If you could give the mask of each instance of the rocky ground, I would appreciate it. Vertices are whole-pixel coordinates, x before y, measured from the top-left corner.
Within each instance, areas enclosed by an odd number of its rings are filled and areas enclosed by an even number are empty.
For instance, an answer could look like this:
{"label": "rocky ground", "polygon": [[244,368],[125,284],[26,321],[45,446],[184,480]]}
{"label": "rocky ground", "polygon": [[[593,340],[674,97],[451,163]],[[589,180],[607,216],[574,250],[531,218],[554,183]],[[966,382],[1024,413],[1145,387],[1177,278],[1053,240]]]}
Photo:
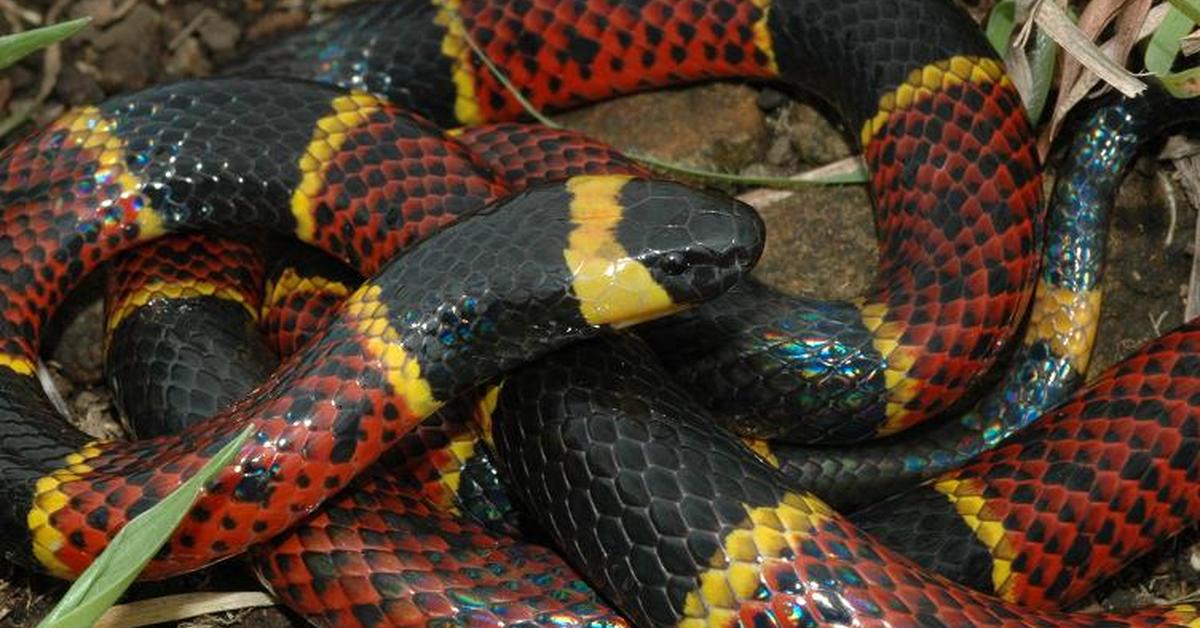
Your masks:
{"label": "rocky ground", "polygon": [[[260,40],[300,26],[342,2],[303,0],[262,0],[202,2],[123,0],[0,0],[0,33],[32,27],[34,18],[46,23],[84,15],[94,16],[94,24],[60,48],[60,54],[36,55],[0,75],[0,119],[29,109],[30,121],[0,139],[0,144],[11,142],[26,129],[55,117],[66,107],[171,79],[207,75]],[[775,92],[745,85],[719,84],[629,97],[559,117],[562,122],[628,149],[688,165],[742,174],[789,174],[849,155],[841,134],[811,108],[795,103]],[[1105,285],[1105,305],[1093,369],[1094,373],[1182,321],[1196,213],[1170,171],[1148,156],[1126,181],[1110,236],[1111,267]],[[862,187],[812,187],[761,209],[771,236],[759,276],[791,291],[845,298],[859,294],[870,279],[876,255],[866,194]],[[63,318],[63,330],[50,355],[70,405],[89,431],[103,436],[121,433],[100,380],[99,313],[95,287],[74,299]],[[1200,583],[1200,556],[1191,533],[1130,567],[1085,606],[1123,607],[1188,600]],[[31,626],[64,590],[60,584],[0,565],[0,626]],[[139,598],[190,590],[243,590],[257,587],[237,560],[176,582],[136,586],[130,597]],[[206,616],[188,626],[287,626],[295,620],[279,609],[271,608]]]}

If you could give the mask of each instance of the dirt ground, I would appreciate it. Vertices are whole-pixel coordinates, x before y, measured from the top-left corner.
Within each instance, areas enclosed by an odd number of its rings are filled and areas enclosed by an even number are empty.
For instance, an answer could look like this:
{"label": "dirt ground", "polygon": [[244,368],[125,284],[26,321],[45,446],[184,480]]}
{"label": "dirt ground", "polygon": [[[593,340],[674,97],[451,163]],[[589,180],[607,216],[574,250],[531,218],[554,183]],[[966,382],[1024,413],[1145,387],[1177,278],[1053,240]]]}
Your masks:
{"label": "dirt ground", "polygon": [[[0,139],[3,145],[72,105],[99,101],[107,96],[174,79],[207,75],[260,40],[300,26],[344,1],[268,0],[189,2],[170,0],[0,0],[0,32],[30,28],[34,17],[48,22],[91,14],[95,23],[60,48],[60,54],[36,55],[0,75],[0,119],[29,109],[29,121]],[[811,108],[793,102],[773,90],[733,84],[719,84],[629,97],[559,117],[560,121],[624,148],[693,166],[752,175],[786,175],[849,155],[841,134]],[[1113,223],[1104,308],[1093,373],[1182,322],[1196,214],[1168,167],[1147,156],[1125,183]],[[812,187],[761,209],[771,236],[759,276],[791,291],[845,298],[858,294],[870,280],[876,254],[865,191],[861,187]],[[95,283],[73,300],[61,320],[62,331],[50,355],[72,409],[90,431],[98,435],[120,435],[106,391],[101,387],[100,314]],[[1118,608],[1190,600],[1200,586],[1200,550],[1193,532],[1171,542],[1106,585],[1084,607]],[[61,584],[0,565],[0,626],[30,626],[44,614],[63,591]],[[255,589],[256,584],[237,559],[181,580],[134,587],[128,598],[142,599],[170,592]],[[206,616],[188,626],[287,626],[300,621],[278,608],[269,608]]]}

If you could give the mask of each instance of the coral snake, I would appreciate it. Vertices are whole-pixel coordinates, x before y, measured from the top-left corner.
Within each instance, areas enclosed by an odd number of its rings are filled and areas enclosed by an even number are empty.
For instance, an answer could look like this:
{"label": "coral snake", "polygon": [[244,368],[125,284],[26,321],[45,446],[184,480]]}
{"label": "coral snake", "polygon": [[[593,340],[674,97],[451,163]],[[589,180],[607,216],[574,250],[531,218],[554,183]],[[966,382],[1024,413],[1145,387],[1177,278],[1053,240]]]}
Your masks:
{"label": "coral snake", "polygon": [[[865,534],[752,454],[743,441],[704,422],[707,414],[755,436],[833,444],[892,434],[958,404],[1010,341],[1033,293],[1040,240],[1039,180],[1030,127],[1011,82],[967,18],[938,1],[650,2],[459,2],[368,5],[261,52],[234,74],[285,73],[364,88],[445,123],[476,123],[515,116],[519,105],[469,53],[467,32],[539,107],[557,108],[653,85],[720,77],[776,79],[821,93],[857,132],[869,166],[881,251],[878,277],[860,304],[784,298],[742,279],[762,248],[761,223],[744,205],[676,185],[617,175],[576,176],[512,194],[488,164],[453,137],[373,95],[282,79],[232,78],[164,86],[74,111],[3,154],[0,187],[5,203],[0,243],[6,330],[0,372],[0,464],[6,555],[67,577],[83,569],[121,525],[182,481],[248,420],[260,428],[235,465],[214,481],[146,573],[159,578],[235,554],[296,524],[439,407],[480,384],[495,383],[475,410],[517,495],[576,569],[625,617],[646,625],[865,623],[1187,624],[1198,614],[1188,606],[1104,618],[1019,609],[1012,601],[1047,605],[1078,594],[1078,555],[1101,549],[1116,563],[1193,518],[1195,330],[1187,326],[1149,345],[1003,447],[922,489],[934,497],[896,515],[919,529],[938,516],[986,544],[987,579],[1002,601],[928,574]],[[328,325],[244,401],[178,435],[126,443],[89,443],[54,412],[35,380],[37,332],[78,277],[123,250],[172,231],[272,228],[316,245],[372,278],[348,296]],[[269,547],[283,597],[345,604],[325,620],[340,623],[408,623],[439,614],[463,621],[622,622],[554,556],[501,538],[458,518],[428,530],[388,518],[391,509],[444,517],[387,478],[373,474]],[[800,355],[781,401],[755,420],[744,410],[757,382],[703,381],[702,406],[663,374],[639,340],[606,332],[713,300],[659,326],[716,324],[712,360],[780,358],[726,313],[766,299]],[[517,580],[442,592],[443,581],[374,577],[351,549],[387,560],[382,543],[444,543],[451,536],[464,545],[436,553],[439,567],[487,579],[488,566],[507,560],[560,587],[545,595]],[[1093,513],[1070,541],[1062,531],[1019,540],[1050,512],[1067,524],[1080,512]],[[683,381],[703,379],[704,359],[674,368]],[[550,600],[559,609],[536,616],[515,598]],[[376,524],[350,533],[350,514]],[[878,525],[868,508],[855,521]],[[1029,507],[1004,511],[1004,498]]]}

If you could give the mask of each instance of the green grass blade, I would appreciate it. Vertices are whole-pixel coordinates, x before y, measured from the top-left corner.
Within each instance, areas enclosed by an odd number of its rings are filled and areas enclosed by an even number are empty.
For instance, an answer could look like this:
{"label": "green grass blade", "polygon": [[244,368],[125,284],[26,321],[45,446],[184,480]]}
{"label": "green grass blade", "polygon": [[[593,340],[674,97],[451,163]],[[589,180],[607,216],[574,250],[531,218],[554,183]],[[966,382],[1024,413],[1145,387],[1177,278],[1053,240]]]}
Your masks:
{"label": "green grass blade", "polygon": [[112,540],[104,552],[85,570],[55,607],[39,624],[39,628],[86,628],[92,625],[125,591],[172,533],[189,510],[206,482],[231,462],[254,430],[254,426],[248,426],[193,476],[160,502],[129,522]]}
{"label": "green grass blade", "polygon": [[985,35],[995,50],[1002,55],[1006,53],[1015,25],[1016,5],[1015,0],[1002,0],[993,7],[989,15],[985,29]]}
{"label": "green grass blade", "polygon": [[1173,4],[1162,22],[1152,35],[1146,49],[1145,56],[1145,67],[1153,74],[1161,77],[1169,74],[1180,49],[1180,40],[1189,33],[1195,22]]}
{"label": "green grass blade", "polygon": [[91,21],[90,16],[74,20],[0,37],[0,69],[6,68],[31,53],[60,41],[76,33]]}
{"label": "green grass blade", "polygon": [[1200,0],[1170,0],[1171,5],[1186,15],[1191,20],[1195,23],[1200,23]]}
{"label": "green grass blade", "polygon": [[[813,185],[829,185],[860,184],[868,182],[865,165],[859,157],[843,160],[802,173],[788,177],[753,176],[725,173],[704,169],[685,166],[665,161],[640,153],[627,152],[626,155],[654,169],[697,178],[734,184],[782,189],[797,189]],[[852,166],[847,167],[845,162],[853,162]]]}
{"label": "green grass blade", "polygon": [[807,171],[790,176],[788,180],[804,183],[823,185],[866,184],[869,180],[866,164],[862,155],[855,155],[844,159],[817,167]]}
{"label": "green grass blade", "polygon": [[1200,0],[1171,0],[1171,6],[1162,22],[1152,35],[1146,49],[1145,62],[1147,69],[1158,78],[1169,93],[1179,98],[1188,98],[1200,95],[1200,68],[1194,67],[1176,72],[1170,72],[1181,49],[1181,39],[1189,34],[1197,22],[1200,15]]}
{"label": "green grass blade", "polygon": [[469,33],[456,13],[452,18],[460,30],[463,37],[478,59],[482,61],[493,75],[511,95],[515,98],[525,111],[529,115],[543,125],[555,129],[562,129],[562,126],[538,110],[495,64]]}
{"label": "green grass blade", "polygon": [[[865,169],[850,172],[815,176],[805,179],[766,177],[750,177],[688,167],[664,161],[644,155],[626,152],[628,156],[654,169],[698,178],[703,180],[781,188],[794,188],[807,184],[847,184],[862,183],[866,181]],[[461,29],[463,38],[476,56],[502,85],[519,103],[526,113],[542,124],[551,128],[560,129],[565,128],[539,111],[492,61],[459,21],[456,27]],[[453,19],[458,20],[456,15]]]}

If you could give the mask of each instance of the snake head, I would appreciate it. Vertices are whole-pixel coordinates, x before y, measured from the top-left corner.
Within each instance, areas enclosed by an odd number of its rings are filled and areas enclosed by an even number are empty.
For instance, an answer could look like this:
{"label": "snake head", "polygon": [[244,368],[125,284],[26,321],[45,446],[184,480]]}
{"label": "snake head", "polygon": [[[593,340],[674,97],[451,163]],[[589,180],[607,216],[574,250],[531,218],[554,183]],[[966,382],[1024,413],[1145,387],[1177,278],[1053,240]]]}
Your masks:
{"label": "snake head", "polygon": [[602,329],[623,327],[659,317],[720,294],[747,273],[760,256],[764,239],[763,224],[752,208],[736,201],[676,184],[621,176],[582,176],[534,187],[500,201],[432,237],[395,259],[351,298],[343,313],[352,327],[403,345],[404,351],[393,350],[396,371],[408,368],[406,378],[418,372],[437,400],[445,400],[496,375],[572,341],[595,335]]}
{"label": "snake head", "polygon": [[662,316],[719,295],[745,276],[761,255],[765,236],[762,221],[751,207],[725,196],[706,192],[675,183],[617,176],[580,176],[566,181],[572,225],[564,256],[574,276],[572,288],[585,318],[590,324],[623,327]]}

